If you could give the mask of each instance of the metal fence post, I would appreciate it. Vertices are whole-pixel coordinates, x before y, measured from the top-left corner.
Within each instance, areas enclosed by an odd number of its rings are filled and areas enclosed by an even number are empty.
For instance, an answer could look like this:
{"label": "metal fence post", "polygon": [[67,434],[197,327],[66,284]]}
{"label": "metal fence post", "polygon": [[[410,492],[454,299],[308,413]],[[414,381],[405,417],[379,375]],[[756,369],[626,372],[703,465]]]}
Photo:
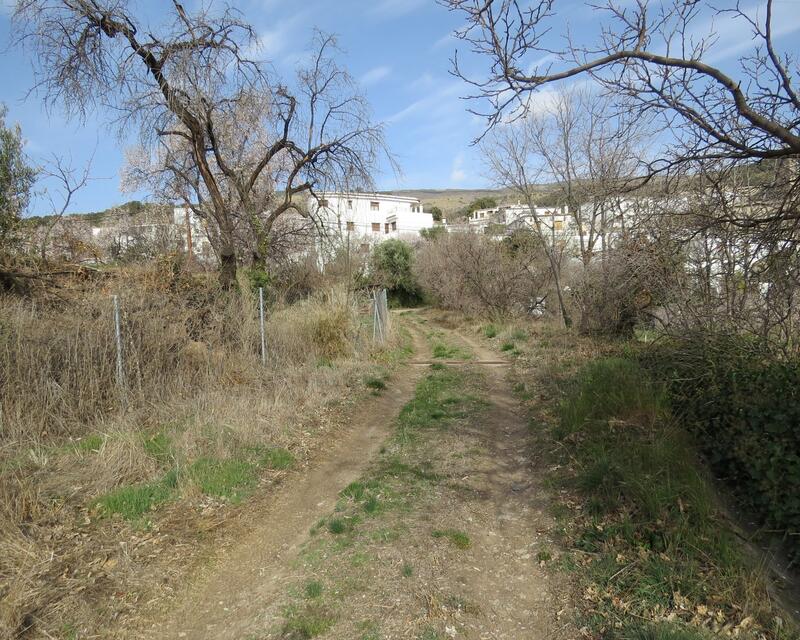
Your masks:
{"label": "metal fence post", "polygon": [[263,287],[259,287],[259,309],[260,327],[261,349],[261,361],[263,367],[266,363],[266,345],[265,330],[264,307]]}
{"label": "metal fence post", "polygon": [[377,341],[378,320],[377,299],[374,290],[371,295],[372,302],[373,330],[373,342]]}
{"label": "metal fence post", "polygon": [[118,388],[124,393],[125,387],[123,353],[123,348],[121,332],[121,324],[119,299],[117,295],[112,296],[113,301],[115,330],[116,352],[116,380]]}
{"label": "metal fence post", "polygon": [[383,322],[384,330],[384,334],[390,327],[390,319],[388,305],[388,298],[387,289],[382,289],[382,308],[384,316],[384,324]]}
{"label": "metal fence post", "polygon": [[372,297],[373,303],[373,340],[377,342],[383,343],[385,339],[383,324],[383,319],[381,311],[381,303],[382,299],[378,291],[373,291]]}

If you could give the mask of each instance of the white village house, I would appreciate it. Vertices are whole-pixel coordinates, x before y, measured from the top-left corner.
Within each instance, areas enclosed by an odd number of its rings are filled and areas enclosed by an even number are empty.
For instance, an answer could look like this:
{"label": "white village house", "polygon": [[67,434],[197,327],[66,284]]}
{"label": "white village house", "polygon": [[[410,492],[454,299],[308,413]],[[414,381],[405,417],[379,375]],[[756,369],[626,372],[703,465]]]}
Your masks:
{"label": "white village house", "polygon": [[[390,238],[412,238],[420,236],[420,231],[434,226],[433,215],[423,211],[423,206],[417,198],[378,193],[346,192],[323,192],[308,198],[306,206],[315,228],[315,249],[321,260],[334,249],[348,242],[357,247],[370,246]],[[183,238],[191,237],[191,246],[195,255],[202,258],[210,258],[212,254],[205,223],[185,207],[174,207],[173,223]],[[300,214],[290,212],[285,216],[300,218]]]}
{"label": "white village house", "polygon": [[433,215],[423,211],[423,206],[417,198],[375,193],[362,193],[326,192],[309,199],[308,210],[317,222],[321,235],[331,238],[340,238],[348,234],[371,243],[378,242],[384,239],[401,237],[405,235],[418,236],[421,230],[434,226]]}

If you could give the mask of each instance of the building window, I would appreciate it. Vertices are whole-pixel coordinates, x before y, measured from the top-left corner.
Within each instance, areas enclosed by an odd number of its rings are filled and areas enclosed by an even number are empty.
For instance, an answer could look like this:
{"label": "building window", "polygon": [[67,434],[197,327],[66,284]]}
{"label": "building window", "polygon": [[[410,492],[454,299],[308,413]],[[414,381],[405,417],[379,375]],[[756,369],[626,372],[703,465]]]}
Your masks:
{"label": "building window", "polygon": [[384,228],[385,226],[385,233],[388,234],[390,229],[390,227],[389,223],[385,223]]}
{"label": "building window", "polygon": [[352,210],[353,206],[353,200],[349,199],[347,201],[347,209]]}
{"label": "building window", "polygon": [[372,223],[371,228],[373,233],[380,233],[380,223]]}
{"label": "building window", "polygon": [[394,221],[391,223],[391,227],[393,231],[396,231],[397,229],[397,225],[396,221]]}
{"label": "building window", "polygon": [[347,221],[346,226],[347,231],[354,231],[355,227],[355,225],[353,221]]}
{"label": "building window", "polygon": [[563,230],[563,221],[559,220],[555,220],[557,221],[554,221],[554,230],[559,231]]}
{"label": "building window", "polygon": [[321,208],[325,208],[329,206],[329,203],[327,199],[320,199],[319,202],[319,207]]}
{"label": "building window", "polygon": [[370,209],[373,211],[378,211],[381,204],[377,201],[371,201],[370,204]]}

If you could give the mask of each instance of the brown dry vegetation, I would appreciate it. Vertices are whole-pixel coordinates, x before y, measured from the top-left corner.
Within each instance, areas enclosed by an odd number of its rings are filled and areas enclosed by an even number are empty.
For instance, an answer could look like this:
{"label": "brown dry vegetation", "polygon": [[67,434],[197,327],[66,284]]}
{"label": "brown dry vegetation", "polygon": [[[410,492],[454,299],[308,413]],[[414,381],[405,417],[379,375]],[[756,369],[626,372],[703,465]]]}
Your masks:
{"label": "brown dry vegetation", "polygon": [[[153,582],[175,580],[196,550],[194,542],[222,523],[221,511],[240,501],[260,483],[278,480],[293,459],[302,460],[341,402],[364,388],[360,379],[373,368],[375,353],[365,326],[366,303],[334,288],[295,304],[268,309],[268,366],[260,366],[257,309],[250,289],[223,294],[203,276],[174,275],[169,268],[110,272],[97,281],[92,291],[65,282],[56,299],[3,297],[0,306],[0,637],[68,637],[102,628],[141,604]],[[121,294],[126,389],[122,392],[117,385],[111,293]]]}
{"label": "brown dry vegetation", "polygon": [[423,290],[442,308],[493,316],[521,315],[546,294],[550,279],[539,244],[528,235],[499,242],[482,234],[451,232],[421,244],[416,255],[415,274]]}

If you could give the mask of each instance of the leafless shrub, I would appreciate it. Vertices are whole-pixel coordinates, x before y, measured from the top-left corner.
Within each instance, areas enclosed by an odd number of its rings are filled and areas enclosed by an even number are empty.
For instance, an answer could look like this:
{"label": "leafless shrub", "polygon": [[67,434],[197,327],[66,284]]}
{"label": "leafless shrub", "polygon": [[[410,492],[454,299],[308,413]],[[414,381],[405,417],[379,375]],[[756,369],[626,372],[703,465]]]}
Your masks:
{"label": "leafless shrub", "polygon": [[478,312],[493,315],[523,314],[546,296],[549,277],[545,258],[535,238],[527,233],[500,242],[483,235],[453,232],[422,244],[418,251],[415,267],[420,285],[443,307],[470,313]]}
{"label": "leafless shrub", "polygon": [[682,273],[682,266],[677,246],[673,244],[664,244],[647,237],[628,237],[584,268],[573,278],[572,297],[580,311],[582,332],[620,336],[630,336],[637,325],[657,322],[662,329],[665,309],[676,300]]}

